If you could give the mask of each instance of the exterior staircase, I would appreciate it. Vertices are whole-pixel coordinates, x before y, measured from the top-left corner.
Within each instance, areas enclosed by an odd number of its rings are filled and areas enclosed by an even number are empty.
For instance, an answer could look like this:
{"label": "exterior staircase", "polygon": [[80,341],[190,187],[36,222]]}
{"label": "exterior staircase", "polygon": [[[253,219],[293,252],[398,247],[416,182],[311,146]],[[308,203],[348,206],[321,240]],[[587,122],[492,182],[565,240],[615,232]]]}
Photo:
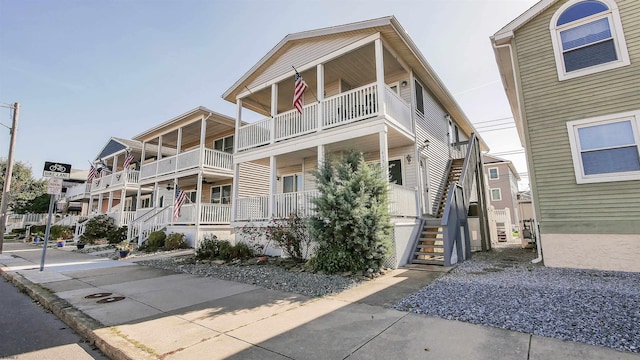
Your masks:
{"label": "exterior staircase", "polygon": [[[449,194],[450,187],[446,186],[441,197],[440,203],[435,218],[424,219],[422,223],[422,228],[420,233],[410,262],[413,264],[438,265],[445,266],[444,249],[444,229],[441,224],[444,211]],[[455,183],[459,182],[462,172],[464,163],[464,159],[453,159],[451,163],[447,179],[446,184]]]}

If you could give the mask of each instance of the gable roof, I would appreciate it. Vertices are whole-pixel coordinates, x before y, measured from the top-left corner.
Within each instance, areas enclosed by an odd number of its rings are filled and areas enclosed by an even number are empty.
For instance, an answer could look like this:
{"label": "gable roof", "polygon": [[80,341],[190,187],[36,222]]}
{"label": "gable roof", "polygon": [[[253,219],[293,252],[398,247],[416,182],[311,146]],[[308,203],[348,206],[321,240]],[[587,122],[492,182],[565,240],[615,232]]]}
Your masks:
{"label": "gable roof", "polygon": [[111,137],[106,144],[98,154],[94,160],[98,160],[118,153],[123,152],[128,148],[142,150],[142,144],[138,141],[126,139]]}
{"label": "gable roof", "polygon": [[516,30],[523,26],[538,15],[553,5],[560,0],[541,0],[501,29],[492,36],[491,39],[496,42],[500,42],[502,40],[513,37]]}
{"label": "gable roof", "polygon": [[[238,96],[248,90],[250,92],[256,89],[249,89],[248,86],[278,58],[288,51],[292,44],[313,39],[318,39],[324,37],[334,37],[341,34],[352,34],[368,30],[372,33],[381,33],[387,42],[392,44],[396,52],[402,59],[415,73],[448,113],[458,122],[460,127],[467,133],[474,133],[479,138],[482,150],[488,151],[488,147],[462,110],[452,95],[448,90],[409,36],[394,16],[388,16],[375,19],[301,32],[287,35],[226,91],[222,94],[222,98],[235,104]],[[295,71],[292,67],[273,75],[271,79],[260,79],[263,86],[279,78],[294,76]],[[316,60],[327,54],[317,56]],[[299,71],[305,70],[300,67]]]}

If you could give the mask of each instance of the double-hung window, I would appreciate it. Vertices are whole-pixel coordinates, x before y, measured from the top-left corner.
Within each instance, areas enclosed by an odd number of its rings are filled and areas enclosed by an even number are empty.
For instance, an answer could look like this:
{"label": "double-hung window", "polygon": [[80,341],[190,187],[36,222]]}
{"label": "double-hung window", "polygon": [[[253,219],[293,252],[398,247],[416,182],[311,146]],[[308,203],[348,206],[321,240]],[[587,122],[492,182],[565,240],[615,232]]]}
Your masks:
{"label": "double-hung window", "polygon": [[616,2],[612,0],[574,0],[568,2],[557,11],[551,19],[550,28],[559,80],[563,80],[610,69],[630,64],[629,57],[619,14]]}
{"label": "double-hung window", "polygon": [[568,122],[567,125],[572,153],[576,183],[610,182],[615,181],[640,180],[640,133],[638,129],[640,125],[640,110],[637,111]]}
{"label": "double-hung window", "polygon": [[488,169],[489,173],[489,179],[494,180],[499,179],[499,170],[496,166],[496,168],[490,168]]}
{"label": "double-hung window", "polygon": [[215,140],[213,145],[215,150],[221,151],[229,153],[233,153],[234,151],[234,136],[232,135],[219,139]]}
{"label": "double-hung window", "polygon": [[231,204],[231,185],[224,185],[220,186],[211,186],[211,203],[216,204]]}

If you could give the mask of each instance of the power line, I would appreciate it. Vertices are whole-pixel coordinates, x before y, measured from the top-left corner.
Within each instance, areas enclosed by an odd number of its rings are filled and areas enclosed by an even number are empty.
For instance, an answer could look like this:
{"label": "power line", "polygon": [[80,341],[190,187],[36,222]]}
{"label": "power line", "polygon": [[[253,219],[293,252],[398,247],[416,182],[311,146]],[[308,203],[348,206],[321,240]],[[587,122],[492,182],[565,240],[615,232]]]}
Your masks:
{"label": "power line", "polygon": [[482,124],[486,123],[499,121],[513,119],[513,117],[503,117],[505,118],[500,118],[489,120],[472,123],[475,125],[478,124]]}
{"label": "power line", "polygon": [[485,132],[489,132],[503,130],[515,128],[515,126],[510,126],[506,127],[494,129],[480,130],[479,131]]}

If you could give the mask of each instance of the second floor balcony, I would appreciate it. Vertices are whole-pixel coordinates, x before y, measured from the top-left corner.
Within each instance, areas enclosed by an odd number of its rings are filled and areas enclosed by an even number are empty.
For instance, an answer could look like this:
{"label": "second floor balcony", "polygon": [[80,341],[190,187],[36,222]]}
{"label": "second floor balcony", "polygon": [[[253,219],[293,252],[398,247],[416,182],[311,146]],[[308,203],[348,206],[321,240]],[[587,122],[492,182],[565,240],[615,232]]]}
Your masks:
{"label": "second floor balcony", "polygon": [[75,201],[80,200],[89,196],[91,189],[92,183],[83,183],[82,184],[78,184],[71,187],[67,188],[65,196],[69,201]]}
{"label": "second floor balcony", "polygon": [[[411,117],[411,106],[387,85],[381,90],[375,82],[367,85],[344,92],[303,107],[302,114],[295,110],[288,111],[266,119],[243,126],[238,129],[238,151],[244,151],[303,135],[330,129],[366,119],[383,116],[408,132],[413,133],[413,123]],[[383,91],[385,96],[380,96],[379,91]],[[384,98],[383,104],[378,100]]]}
{"label": "second floor balcony", "polygon": [[94,179],[91,185],[91,190],[92,192],[104,190],[109,189],[120,188],[124,187],[128,185],[136,185],[138,184],[140,172],[135,170],[123,170],[115,173],[104,175],[99,178]]}
{"label": "second floor balcony", "polygon": [[178,173],[184,171],[197,168],[213,170],[219,170],[231,174],[233,162],[233,155],[229,153],[221,151],[205,148],[196,148],[172,156],[164,157],[162,159],[142,165],[140,172],[140,179],[147,179],[159,176]]}

